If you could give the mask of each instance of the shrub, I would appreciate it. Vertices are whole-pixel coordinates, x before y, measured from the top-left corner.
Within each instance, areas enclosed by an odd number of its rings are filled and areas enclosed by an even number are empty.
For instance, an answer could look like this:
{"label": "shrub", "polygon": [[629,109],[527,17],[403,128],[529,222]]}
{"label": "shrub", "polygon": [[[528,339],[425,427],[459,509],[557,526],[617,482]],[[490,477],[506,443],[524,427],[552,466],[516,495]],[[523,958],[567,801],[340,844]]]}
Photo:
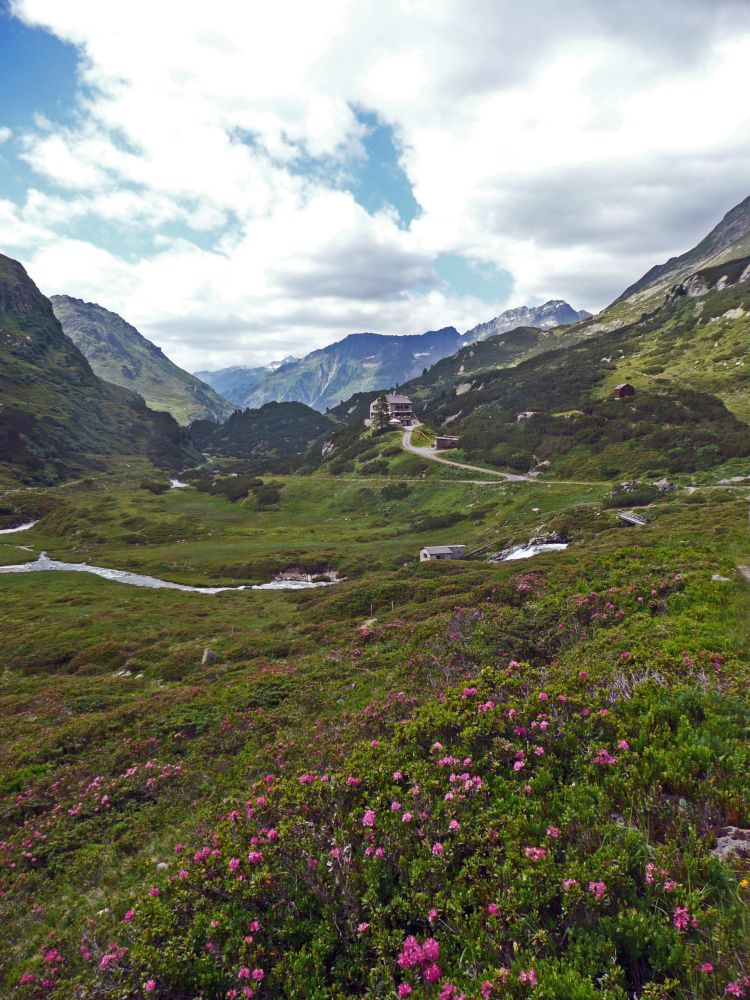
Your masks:
{"label": "shrub", "polygon": [[380,493],[383,499],[388,501],[393,500],[401,500],[406,498],[412,492],[406,483],[389,483],[381,489]]}

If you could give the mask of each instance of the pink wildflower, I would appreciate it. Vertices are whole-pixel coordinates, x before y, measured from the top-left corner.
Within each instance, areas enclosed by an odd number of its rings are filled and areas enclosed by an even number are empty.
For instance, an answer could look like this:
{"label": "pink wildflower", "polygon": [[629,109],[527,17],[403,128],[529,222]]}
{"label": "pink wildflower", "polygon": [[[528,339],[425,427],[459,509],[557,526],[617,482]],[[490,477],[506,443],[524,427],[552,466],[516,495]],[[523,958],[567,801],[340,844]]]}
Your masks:
{"label": "pink wildflower", "polygon": [[535,986],[537,983],[537,978],[534,968],[524,971],[522,970],[519,974],[519,981],[524,984]]}
{"label": "pink wildflower", "polygon": [[156,983],[154,979],[150,979],[146,981],[144,988],[147,993],[153,993],[156,988]]}
{"label": "pink wildflower", "polygon": [[546,849],[537,847],[526,847],[524,852],[527,858],[534,862],[542,861],[546,857],[547,853]]}
{"label": "pink wildflower", "polygon": [[436,962],[440,955],[440,947],[438,941],[433,938],[427,938],[422,945],[423,961]]}
{"label": "pink wildflower", "polygon": [[405,998],[411,996],[412,992],[412,988],[408,983],[403,983],[399,985],[397,993],[399,998]]}
{"label": "pink wildflower", "polygon": [[362,825],[366,827],[374,827],[376,823],[376,815],[373,809],[367,809],[364,814],[362,821]]}
{"label": "pink wildflower", "polygon": [[412,967],[422,963],[423,959],[423,954],[422,949],[417,940],[413,935],[409,935],[404,941],[401,952],[397,960],[398,964],[402,969]]}
{"label": "pink wildflower", "polygon": [[424,967],[423,974],[425,981],[429,983],[434,983],[438,982],[442,974],[440,967],[436,964],[429,964]]}
{"label": "pink wildflower", "polygon": [[433,856],[438,856],[442,855],[444,850],[443,845],[439,842],[435,842],[431,848],[431,852]]}
{"label": "pink wildflower", "polygon": [[709,962],[702,962],[699,967],[701,973],[706,974],[712,974],[714,971],[714,966]]}
{"label": "pink wildflower", "polygon": [[601,901],[605,897],[607,890],[606,883],[602,881],[590,881],[588,887],[590,892],[594,895],[597,902]]}

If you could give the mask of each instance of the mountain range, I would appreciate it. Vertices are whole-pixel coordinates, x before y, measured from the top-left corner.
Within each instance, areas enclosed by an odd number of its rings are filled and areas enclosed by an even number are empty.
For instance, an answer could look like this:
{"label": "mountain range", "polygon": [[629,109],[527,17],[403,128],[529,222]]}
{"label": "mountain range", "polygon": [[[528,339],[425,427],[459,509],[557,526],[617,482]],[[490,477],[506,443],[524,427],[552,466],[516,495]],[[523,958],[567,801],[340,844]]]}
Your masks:
{"label": "mountain range", "polygon": [[168,411],[183,425],[202,418],[221,421],[229,416],[236,408],[205,383],[177,366],[165,356],[161,349],[141,335],[137,329],[115,313],[99,305],[65,295],[53,295],[50,299],[55,314],[64,332],[82,352],[100,378],[138,393],[151,409]]}
{"label": "mountain range", "polygon": [[372,333],[357,333],[309,354],[301,359],[288,358],[269,369],[233,367],[216,372],[202,371],[197,375],[238,406],[258,407],[269,401],[299,401],[321,411],[332,408],[357,393],[392,387],[410,379],[466,345],[523,325],[545,330],[586,319],[590,314],[575,310],[562,300],[553,300],[537,307],[524,307],[508,310],[486,323],[480,324],[462,335],[452,326],[416,335],[387,335]]}
{"label": "mountain range", "polygon": [[282,359],[256,368],[237,365],[218,370],[197,371],[194,376],[210,386],[225,399],[233,401],[239,406],[243,405],[249,390],[260,382],[267,376],[288,364],[293,364],[301,360],[290,355]]}
{"label": "mountain range", "polygon": [[84,356],[63,331],[50,304],[18,262],[0,254],[0,461],[16,480],[35,483],[54,483],[89,470],[102,469],[128,456],[145,458],[165,468],[179,468],[199,457],[186,434],[169,413],[151,411],[138,394],[99,379]]}
{"label": "mountain range", "polygon": [[[124,320],[100,306],[57,295],[53,305],[71,334],[67,337],[53,309],[18,262],[0,255],[0,459],[21,481],[50,483],[138,455],[166,468],[177,469],[200,458],[196,445],[218,456],[274,459],[299,455],[343,424],[360,422],[376,392],[397,383],[432,427],[457,431],[469,456],[526,471],[538,462],[549,462],[558,473],[577,476],[582,468],[605,479],[626,470],[666,472],[687,468],[702,469],[750,451],[750,347],[750,198],[731,211],[695,248],[650,270],[594,319],[557,300],[535,309],[512,310],[461,335],[453,326],[415,336],[353,334],[300,360],[291,358],[263,370],[248,398],[254,403],[221,427],[215,423],[234,409],[209,387],[179,369]],[[199,412],[188,436],[169,413],[151,410],[143,396],[187,419]],[[636,396],[627,403],[613,401],[613,387],[624,380],[635,386]],[[74,339],[94,358],[99,371],[142,390],[138,393],[99,377]],[[305,399],[264,400],[269,391],[281,396],[305,395]],[[244,368],[224,372],[242,379]],[[517,327],[519,318],[535,322]]]}

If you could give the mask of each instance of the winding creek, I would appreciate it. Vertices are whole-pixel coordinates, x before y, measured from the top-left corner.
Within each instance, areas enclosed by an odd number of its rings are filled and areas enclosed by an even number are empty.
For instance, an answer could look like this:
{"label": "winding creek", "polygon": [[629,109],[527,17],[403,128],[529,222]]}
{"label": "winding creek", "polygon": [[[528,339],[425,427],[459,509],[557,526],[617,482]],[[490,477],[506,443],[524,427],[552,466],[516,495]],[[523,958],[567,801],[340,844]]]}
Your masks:
{"label": "winding creek", "polygon": [[35,561],[19,564],[0,567],[0,574],[13,574],[37,572],[62,571],[85,572],[113,581],[133,586],[155,589],[169,589],[202,594],[215,594],[227,591],[262,590],[301,590],[333,585],[336,581],[318,581],[277,579],[264,584],[213,587],[191,586],[125,571],[90,565],[86,563],[71,563],[50,559],[44,551]]}

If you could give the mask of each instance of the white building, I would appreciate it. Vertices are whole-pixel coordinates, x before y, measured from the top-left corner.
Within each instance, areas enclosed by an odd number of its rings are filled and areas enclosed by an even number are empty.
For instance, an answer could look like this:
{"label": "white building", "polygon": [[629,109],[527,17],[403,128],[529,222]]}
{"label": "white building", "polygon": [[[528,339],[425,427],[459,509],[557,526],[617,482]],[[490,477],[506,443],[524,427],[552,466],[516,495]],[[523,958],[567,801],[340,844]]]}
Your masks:
{"label": "white building", "polygon": [[461,559],[464,558],[466,546],[462,544],[450,545],[428,546],[420,549],[420,561],[449,560]]}
{"label": "white building", "polygon": [[[388,413],[388,424],[395,427],[400,426],[406,427],[418,423],[417,419],[414,413],[411,400],[406,396],[394,393],[385,395]],[[364,422],[371,427],[378,408],[380,397],[376,397],[370,405],[370,418]]]}

